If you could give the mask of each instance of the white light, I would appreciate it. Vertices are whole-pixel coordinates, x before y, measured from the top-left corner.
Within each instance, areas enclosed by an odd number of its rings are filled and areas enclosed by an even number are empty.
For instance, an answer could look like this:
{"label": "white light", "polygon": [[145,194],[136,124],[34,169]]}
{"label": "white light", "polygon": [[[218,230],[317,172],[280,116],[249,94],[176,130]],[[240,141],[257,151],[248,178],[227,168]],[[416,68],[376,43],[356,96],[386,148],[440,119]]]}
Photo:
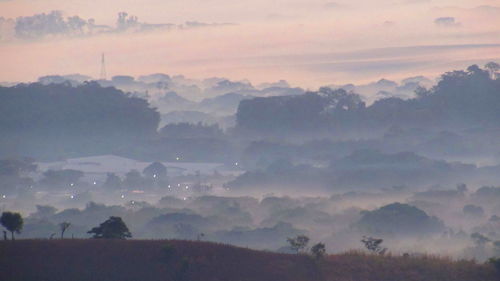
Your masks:
{"label": "white light", "polygon": [[235,166],[238,166],[238,162],[235,162]]}
{"label": "white light", "polygon": [[71,183],[70,186],[74,186],[74,183]]}
{"label": "white light", "polygon": [[182,199],[185,201],[188,199],[185,197]]}
{"label": "white light", "polygon": [[189,189],[189,186],[184,187],[187,189]]}
{"label": "white light", "polygon": [[135,201],[131,201],[131,204],[135,204]]}
{"label": "white light", "polygon": [[179,184],[176,186],[180,187],[180,184]]}
{"label": "white light", "polygon": [[7,195],[2,195],[2,199],[3,197],[5,200],[6,196]]}
{"label": "white light", "polygon": [[70,198],[73,199],[74,199],[74,195],[71,195]]}
{"label": "white light", "polygon": [[158,176],[155,174],[154,173],[153,178],[156,178]]}
{"label": "white light", "polygon": [[123,199],[125,197],[122,193],[121,198]]}
{"label": "white light", "polygon": [[92,183],[95,185],[98,183],[95,181]]}
{"label": "white light", "polygon": [[176,157],[176,160],[179,161],[180,159],[180,157]]}
{"label": "white light", "polygon": [[168,185],[168,188],[171,188],[171,185]]}

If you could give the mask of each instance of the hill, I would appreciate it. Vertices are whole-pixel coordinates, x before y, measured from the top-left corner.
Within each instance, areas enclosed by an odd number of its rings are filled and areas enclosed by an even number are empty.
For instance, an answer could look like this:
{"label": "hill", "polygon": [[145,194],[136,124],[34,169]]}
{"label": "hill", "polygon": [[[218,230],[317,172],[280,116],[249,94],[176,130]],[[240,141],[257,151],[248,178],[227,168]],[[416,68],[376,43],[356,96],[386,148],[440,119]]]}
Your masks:
{"label": "hill", "polygon": [[16,281],[67,280],[78,281],[82,280],[121,281],[186,280],[195,281],[228,280],[265,281],[334,280],[377,281],[400,280],[452,281],[498,280],[498,273],[490,265],[483,265],[470,261],[453,261],[446,259],[431,257],[400,257],[367,255],[359,253],[349,253],[329,256],[318,262],[305,255],[294,255],[265,252],[206,242],[154,240],[19,240],[14,242],[8,241],[0,241],[0,265],[1,271],[0,280]]}

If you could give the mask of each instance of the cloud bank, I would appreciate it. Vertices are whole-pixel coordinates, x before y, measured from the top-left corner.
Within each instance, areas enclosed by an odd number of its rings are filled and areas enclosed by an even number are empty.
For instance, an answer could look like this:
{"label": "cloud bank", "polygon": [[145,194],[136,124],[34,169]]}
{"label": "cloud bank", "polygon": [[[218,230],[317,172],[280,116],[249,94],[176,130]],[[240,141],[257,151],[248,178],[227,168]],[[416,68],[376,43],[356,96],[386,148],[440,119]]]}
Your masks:
{"label": "cloud bank", "polygon": [[22,16],[15,19],[7,18],[0,18],[0,40],[6,41],[15,39],[30,40],[49,38],[93,36],[96,35],[114,33],[135,33],[159,30],[169,30],[174,29],[178,30],[225,25],[232,25],[229,23],[207,23],[195,21],[187,21],[183,24],[165,23],[155,23],[155,24],[139,21],[138,17],[124,12],[119,12],[114,26],[97,23],[94,18],[85,19],[78,16],[71,16],[65,17],[62,11],[55,10],[48,13],[42,13],[29,16]]}

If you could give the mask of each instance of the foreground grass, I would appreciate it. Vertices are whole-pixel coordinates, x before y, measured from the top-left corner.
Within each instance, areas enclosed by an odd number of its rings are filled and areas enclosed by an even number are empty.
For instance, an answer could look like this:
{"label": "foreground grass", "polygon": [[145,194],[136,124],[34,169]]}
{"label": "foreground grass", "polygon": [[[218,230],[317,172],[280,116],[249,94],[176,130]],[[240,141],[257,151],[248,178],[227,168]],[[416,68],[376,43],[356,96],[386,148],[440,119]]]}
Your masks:
{"label": "foreground grass", "polygon": [[24,240],[0,242],[0,280],[13,281],[88,281],[92,280],[101,281],[183,281],[210,281],[215,280],[240,281],[312,281],[316,280],[347,281],[435,281],[496,281],[500,279],[495,269],[491,265],[477,264],[472,261],[453,261],[446,258],[424,257],[377,256],[354,252],[328,256],[318,262],[305,255],[291,255],[252,250],[214,243],[170,240],[90,240]]}

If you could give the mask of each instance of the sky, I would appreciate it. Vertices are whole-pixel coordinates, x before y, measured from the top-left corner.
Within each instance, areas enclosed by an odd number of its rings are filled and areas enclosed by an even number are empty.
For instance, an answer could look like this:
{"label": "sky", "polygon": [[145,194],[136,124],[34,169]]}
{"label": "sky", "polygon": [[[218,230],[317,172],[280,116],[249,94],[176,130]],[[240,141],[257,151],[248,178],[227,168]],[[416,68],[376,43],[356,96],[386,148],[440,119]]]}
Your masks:
{"label": "sky", "polygon": [[[292,85],[312,89],[322,85],[367,82],[385,78],[395,80],[418,75],[434,77],[446,71],[464,68],[471,64],[483,64],[489,61],[500,61],[500,0],[381,0],[377,1],[359,0],[277,0],[271,1],[193,0],[0,0],[0,17],[4,17],[4,24],[0,26],[3,35],[0,39],[0,58],[3,65],[0,69],[0,81],[33,81],[43,75],[79,73],[99,78],[101,52],[106,54],[107,75],[141,75],[153,73],[181,74],[193,78],[224,77],[236,80],[246,79],[255,84],[285,79]],[[115,27],[117,14],[123,11],[138,17],[138,22],[154,24],[166,23],[183,24],[183,28],[110,32],[81,36],[72,34],[52,35],[26,39],[16,35],[16,18],[54,11],[61,11],[65,17],[77,15],[84,19],[94,19],[96,23]],[[207,23],[195,28],[186,28],[186,21]],[[5,24],[6,19],[13,19],[14,24]]]}

